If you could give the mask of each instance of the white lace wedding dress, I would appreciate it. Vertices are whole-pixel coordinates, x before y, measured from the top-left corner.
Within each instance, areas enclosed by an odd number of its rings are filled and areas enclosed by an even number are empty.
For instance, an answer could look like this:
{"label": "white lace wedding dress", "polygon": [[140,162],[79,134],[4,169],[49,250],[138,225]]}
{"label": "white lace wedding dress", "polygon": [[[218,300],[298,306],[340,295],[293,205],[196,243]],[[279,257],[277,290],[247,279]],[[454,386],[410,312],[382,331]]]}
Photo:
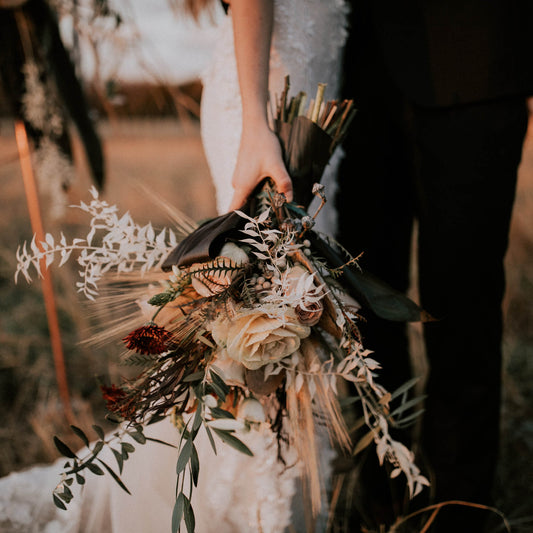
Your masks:
{"label": "white lace wedding dress", "polygon": [[[338,97],[341,63],[341,55],[347,36],[346,22],[348,10],[347,0],[274,0],[274,26],[271,51],[269,85],[271,95],[280,95],[284,87],[286,74],[290,76],[291,95],[295,96],[300,91],[306,91],[309,100],[315,97],[318,83],[327,83],[325,100]],[[235,59],[231,17],[228,16],[221,24],[219,37],[211,66],[203,75],[204,87],[201,112],[202,138],[206,155],[216,188],[218,211],[226,212],[233,194],[231,179],[236,162],[241,133],[241,105]],[[326,187],[326,194],[330,201],[319,215],[320,229],[332,235],[334,231],[336,219],[333,204],[336,171],[340,155],[339,151],[333,157],[324,174],[322,182]]]}
{"label": "white lace wedding dress", "polygon": [[[38,467],[0,479],[0,532],[12,533],[170,533],[175,491],[176,450],[152,443],[137,448],[125,465],[123,479],[132,492],[132,497],[123,492],[109,476],[87,476],[87,484],[69,505],[68,512],[55,510],[50,493],[58,481],[64,459],[45,467]],[[199,484],[193,496],[197,533],[282,533],[290,526],[299,533],[305,531],[305,519],[309,512],[302,508],[298,485],[299,470],[297,465],[287,468],[278,461],[275,437],[268,428],[241,436],[254,453],[254,457],[248,457],[220,443],[215,457],[206,438],[200,434],[196,441],[201,463]],[[302,90],[313,98],[318,82],[327,82],[326,99],[335,98],[338,90],[342,49],[347,35],[346,24],[347,6],[345,0],[275,0],[274,30],[270,66],[270,91],[279,94],[283,88],[285,76],[289,73],[294,94]],[[217,193],[217,205],[220,212],[226,212],[232,196],[231,178],[236,161],[241,131],[241,106],[234,53],[231,14],[220,23],[220,35],[210,68],[205,72],[202,105],[202,138]],[[147,429],[147,435],[169,442],[178,443],[177,430],[165,421]],[[333,454],[326,435],[319,435],[322,465],[326,477]],[[323,180],[328,196],[333,199],[334,177],[338,156],[328,166]],[[331,203],[323,211],[321,227],[330,234],[334,230],[335,218]],[[325,527],[325,512],[317,522],[316,531],[321,532]],[[286,457],[288,466],[295,458]]]}

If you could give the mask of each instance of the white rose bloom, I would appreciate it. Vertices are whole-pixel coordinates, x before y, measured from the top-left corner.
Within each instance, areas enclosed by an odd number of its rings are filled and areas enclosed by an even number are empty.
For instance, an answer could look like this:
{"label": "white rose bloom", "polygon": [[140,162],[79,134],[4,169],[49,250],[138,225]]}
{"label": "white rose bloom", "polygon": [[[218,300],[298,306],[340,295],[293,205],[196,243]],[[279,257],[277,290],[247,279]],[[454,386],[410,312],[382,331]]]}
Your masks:
{"label": "white rose bloom", "polygon": [[268,313],[268,308],[264,307],[249,309],[241,309],[231,320],[225,319],[217,320],[211,324],[211,332],[217,345],[225,349],[228,356],[249,369],[255,370],[267,364],[279,361],[297,351],[300,346],[301,339],[308,337],[311,330],[299,322],[293,309],[287,308],[274,316]]}

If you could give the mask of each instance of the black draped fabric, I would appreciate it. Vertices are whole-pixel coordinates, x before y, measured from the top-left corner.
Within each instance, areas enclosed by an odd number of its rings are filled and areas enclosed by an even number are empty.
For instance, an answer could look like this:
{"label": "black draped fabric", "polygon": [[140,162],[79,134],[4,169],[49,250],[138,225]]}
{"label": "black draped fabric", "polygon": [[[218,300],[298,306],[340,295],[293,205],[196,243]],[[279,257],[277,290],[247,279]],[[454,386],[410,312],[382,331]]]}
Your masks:
{"label": "black draped fabric", "polygon": [[38,147],[44,135],[49,135],[51,141],[72,161],[72,152],[70,138],[67,128],[63,128],[60,135],[39,130],[25,120],[23,111],[22,98],[26,88],[22,70],[26,61],[32,61],[38,66],[42,83],[53,85],[58,98],[58,103],[62,113],[69,116],[76,126],[86,152],[89,166],[94,182],[99,189],[103,188],[105,179],[104,158],[101,143],[90,115],[88,105],[82,85],[77,76],[69,54],[61,39],[58,22],[55,12],[45,0],[28,0],[11,8],[0,6],[0,91],[10,107],[14,117],[25,121],[29,136]]}
{"label": "black draped fabric", "polygon": [[528,0],[405,0],[401,2],[390,0],[353,0],[352,20],[358,31],[368,24],[375,35],[375,43],[383,57],[383,62],[394,84],[410,101],[419,105],[440,107],[467,103],[521,94],[530,94],[533,90],[533,70],[529,65],[533,48],[530,25],[533,18],[533,2]]}
{"label": "black draped fabric", "polygon": [[[503,262],[523,140],[527,126],[526,95],[533,94],[533,42],[526,26],[532,19],[533,2],[521,0],[431,0],[423,1],[353,0],[352,29],[345,56],[345,96],[354,98],[358,112],[345,145],[346,158],[341,168],[338,204],[341,242],[355,255],[364,252],[362,266],[403,292],[408,289],[413,221],[419,220],[418,268],[422,307],[439,320],[423,326],[430,368],[422,443],[435,501],[458,499],[489,504],[498,448],[501,368],[502,300],[504,289]],[[382,382],[392,390],[411,375],[405,327],[371,317],[363,328],[364,341],[383,364]],[[431,531],[476,533],[484,531],[480,513],[450,509],[441,513]],[[378,495],[382,487],[368,493]]]}

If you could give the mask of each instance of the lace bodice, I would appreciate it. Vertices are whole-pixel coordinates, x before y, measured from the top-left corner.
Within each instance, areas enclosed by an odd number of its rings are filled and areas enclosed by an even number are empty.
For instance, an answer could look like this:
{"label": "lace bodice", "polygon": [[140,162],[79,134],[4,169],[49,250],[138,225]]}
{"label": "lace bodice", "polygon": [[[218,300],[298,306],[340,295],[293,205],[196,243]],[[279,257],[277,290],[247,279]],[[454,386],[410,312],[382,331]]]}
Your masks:
{"label": "lace bodice", "polygon": [[[283,89],[285,76],[290,75],[292,94],[305,90],[311,99],[315,94],[319,82],[327,83],[325,99],[336,98],[339,88],[342,50],[347,37],[346,21],[348,6],[344,0],[276,0],[274,6],[274,26],[271,51],[269,86],[271,94],[280,94]],[[211,64],[203,76],[204,86],[201,121],[204,147],[217,193],[217,207],[220,212],[226,212],[232,196],[231,178],[235,167],[241,134],[241,104],[234,48],[231,16],[227,16],[221,23],[218,41]],[[329,164],[323,179],[328,197],[332,200],[334,192],[334,176],[338,161],[338,154]],[[330,202],[324,211],[322,225],[324,231],[333,233],[335,216]]]}

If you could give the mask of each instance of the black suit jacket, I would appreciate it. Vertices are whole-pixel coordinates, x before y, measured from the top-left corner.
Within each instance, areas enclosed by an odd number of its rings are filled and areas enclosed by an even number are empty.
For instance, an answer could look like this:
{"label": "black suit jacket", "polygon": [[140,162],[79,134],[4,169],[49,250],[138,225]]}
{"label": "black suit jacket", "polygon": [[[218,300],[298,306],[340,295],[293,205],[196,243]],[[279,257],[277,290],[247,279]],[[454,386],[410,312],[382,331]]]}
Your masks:
{"label": "black suit jacket", "polygon": [[364,81],[363,76],[375,76],[376,62],[381,62],[392,82],[412,102],[426,106],[446,106],[521,94],[526,95],[533,94],[533,0],[352,0],[351,34],[346,53],[346,70],[349,81]]}

